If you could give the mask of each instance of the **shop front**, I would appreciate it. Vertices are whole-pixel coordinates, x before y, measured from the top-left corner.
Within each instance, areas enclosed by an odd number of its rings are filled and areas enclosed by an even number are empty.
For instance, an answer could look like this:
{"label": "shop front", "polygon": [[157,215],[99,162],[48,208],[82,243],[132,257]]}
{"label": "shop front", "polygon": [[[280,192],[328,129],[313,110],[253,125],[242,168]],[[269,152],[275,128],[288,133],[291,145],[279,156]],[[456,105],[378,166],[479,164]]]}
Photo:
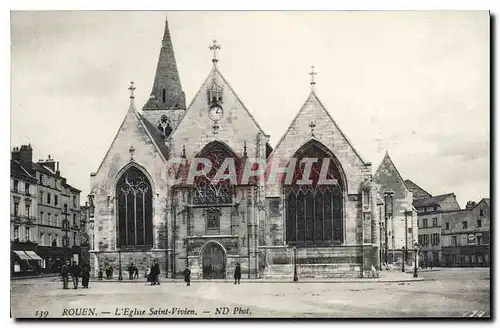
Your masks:
{"label": "shop front", "polygon": [[489,245],[471,245],[467,246],[443,247],[443,254],[445,261],[446,266],[451,267],[489,267],[490,263],[489,254]]}

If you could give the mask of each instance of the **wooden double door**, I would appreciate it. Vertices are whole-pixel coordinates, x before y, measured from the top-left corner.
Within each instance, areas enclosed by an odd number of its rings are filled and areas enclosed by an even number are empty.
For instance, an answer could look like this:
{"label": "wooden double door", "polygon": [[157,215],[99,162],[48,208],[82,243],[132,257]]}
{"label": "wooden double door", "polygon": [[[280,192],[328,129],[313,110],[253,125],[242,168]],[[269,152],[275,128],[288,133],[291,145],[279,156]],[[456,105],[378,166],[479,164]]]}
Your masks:
{"label": "wooden double door", "polygon": [[202,260],[203,266],[203,279],[225,279],[226,261],[226,257],[224,251],[221,246],[215,243],[211,243],[206,246],[203,252],[203,256]]}

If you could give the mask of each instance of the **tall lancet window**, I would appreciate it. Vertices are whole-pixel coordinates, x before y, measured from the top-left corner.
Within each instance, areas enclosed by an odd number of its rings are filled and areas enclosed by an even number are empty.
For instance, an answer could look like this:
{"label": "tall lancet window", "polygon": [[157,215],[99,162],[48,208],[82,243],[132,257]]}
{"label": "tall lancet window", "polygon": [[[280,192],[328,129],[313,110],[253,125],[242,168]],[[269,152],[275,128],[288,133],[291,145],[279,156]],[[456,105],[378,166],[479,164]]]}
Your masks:
{"label": "tall lancet window", "polygon": [[132,166],[121,176],[117,184],[116,191],[118,206],[118,247],[153,246],[152,204],[152,190],[151,185],[147,177],[137,168]]}
{"label": "tall lancet window", "polygon": [[[286,211],[286,239],[288,243],[300,247],[311,245],[321,246],[342,242],[343,238],[344,184],[342,169],[339,163],[326,147],[316,141],[312,141],[300,148],[294,156],[297,160],[294,175],[291,184],[287,185],[285,180],[283,187],[285,193]],[[307,160],[310,162],[310,173],[306,167]],[[329,180],[329,184],[324,182]],[[304,183],[309,180],[309,183]]]}

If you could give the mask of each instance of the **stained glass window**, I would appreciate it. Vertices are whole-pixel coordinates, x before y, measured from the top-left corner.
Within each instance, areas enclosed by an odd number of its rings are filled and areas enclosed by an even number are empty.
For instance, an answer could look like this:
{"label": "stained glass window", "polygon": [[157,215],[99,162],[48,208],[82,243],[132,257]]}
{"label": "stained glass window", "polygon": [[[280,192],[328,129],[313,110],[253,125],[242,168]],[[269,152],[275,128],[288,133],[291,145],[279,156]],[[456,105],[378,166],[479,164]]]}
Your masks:
{"label": "stained glass window", "polygon": [[132,165],[120,178],[117,185],[116,193],[118,201],[118,242],[119,246],[152,246],[153,240],[152,207],[152,194],[151,185],[147,177],[137,168]]}
{"label": "stained glass window", "polygon": [[[308,244],[315,245],[325,245],[342,242],[343,206],[344,208],[342,175],[340,166],[332,155],[318,142],[312,141],[301,148],[294,156],[298,160],[291,185],[283,185],[286,197],[286,238],[288,243],[299,246]],[[312,165],[311,171],[308,177],[304,175],[305,169],[304,158],[317,159]],[[332,183],[328,184],[321,182],[320,177],[326,177]],[[301,184],[299,181],[311,180],[309,183]],[[325,162],[325,172],[320,172]]]}
{"label": "stained glass window", "polygon": [[[232,204],[234,187],[232,184],[230,179],[221,179],[216,183],[212,183],[217,172],[227,158],[234,159],[235,167],[238,168],[240,164],[238,158],[226,146],[219,142],[212,142],[204,148],[198,157],[207,159],[211,162],[212,166],[211,170],[204,176],[198,176],[195,178],[194,185],[196,190],[195,195],[193,198],[193,204]],[[228,169],[224,173],[231,173]],[[201,170],[202,166],[196,169]]]}

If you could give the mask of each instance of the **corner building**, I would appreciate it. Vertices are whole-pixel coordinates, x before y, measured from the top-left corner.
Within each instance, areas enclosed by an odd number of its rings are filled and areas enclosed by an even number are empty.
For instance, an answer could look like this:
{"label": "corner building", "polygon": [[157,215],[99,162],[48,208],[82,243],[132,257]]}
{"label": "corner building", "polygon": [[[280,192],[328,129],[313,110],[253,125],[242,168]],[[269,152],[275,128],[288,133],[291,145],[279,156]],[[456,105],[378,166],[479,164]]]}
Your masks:
{"label": "corner building", "polygon": [[[214,50],[213,67],[188,107],[186,107],[167,21],[150,98],[140,113],[135,106],[132,84],[129,109],[109,149],[96,172],[91,174],[90,206],[94,217],[91,233],[94,241],[90,255],[94,274],[110,266],[116,271],[121,267],[124,274],[128,264],[134,262],[142,273],[155,259],[160,265],[163,277],[181,277],[186,266],[190,267],[193,279],[231,279],[236,264],[240,262],[243,278],[291,278],[296,264],[299,277],[369,277],[377,275],[380,262],[379,248],[380,234],[376,198],[378,191],[371,179],[371,165],[362,159],[341,131],[314,91],[314,81],[309,96],[274,149],[269,144],[270,136],[264,132],[219,70]],[[290,185],[281,180],[251,179],[247,182],[238,180],[236,184],[224,180],[214,185],[206,177],[197,177],[192,184],[167,178],[167,173],[181,177],[188,165],[169,165],[172,158],[183,158],[188,163],[207,158],[213,165],[208,177],[224,165],[226,158],[233,158],[238,177],[252,158],[268,164],[267,175],[272,162],[283,168],[294,158],[300,159],[314,157],[320,159],[312,165],[312,177],[317,176],[326,161],[326,176],[335,182],[330,185],[296,183],[301,179],[299,164]],[[212,49],[217,50],[215,42]]]}

